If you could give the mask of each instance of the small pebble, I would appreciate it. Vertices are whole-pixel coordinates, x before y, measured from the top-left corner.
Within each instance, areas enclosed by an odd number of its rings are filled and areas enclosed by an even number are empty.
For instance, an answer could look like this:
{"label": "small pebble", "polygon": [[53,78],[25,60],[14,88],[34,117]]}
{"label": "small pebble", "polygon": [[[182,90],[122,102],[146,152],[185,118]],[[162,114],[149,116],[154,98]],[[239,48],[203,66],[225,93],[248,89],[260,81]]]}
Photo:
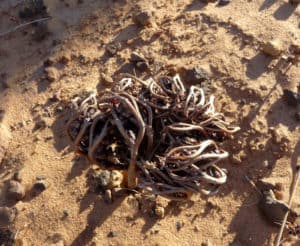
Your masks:
{"label": "small pebble", "polygon": [[61,100],[60,91],[56,92],[55,92],[52,97],[49,98],[49,100],[51,100],[53,102],[57,102]]}
{"label": "small pebble", "polygon": [[57,80],[58,78],[58,72],[56,68],[54,67],[48,67],[46,68],[45,69],[45,75],[46,79],[50,82],[53,82]]}
{"label": "small pebble", "polygon": [[111,170],[110,181],[109,187],[112,188],[120,187],[124,180],[124,176],[123,173],[117,170],[113,170],[112,172]]}
{"label": "small pebble", "polygon": [[100,76],[101,76],[101,80],[107,85],[112,85],[114,81],[113,81],[112,77],[104,73],[101,73]]}
{"label": "small pebble", "polygon": [[289,206],[285,203],[283,201],[277,200],[273,191],[272,190],[268,190],[263,192],[263,196],[259,203],[259,207],[261,211],[270,222],[275,223],[280,223],[284,217],[286,212],[289,210]]}
{"label": "small pebble", "polygon": [[13,179],[16,181],[20,181],[18,182],[22,181],[22,177],[21,176],[20,171],[16,171],[13,176]]}
{"label": "small pebble", "polygon": [[160,206],[161,205],[156,205],[155,209],[154,211],[156,216],[160,219],[164,218],[165,214],[165,210],[164,207]]}
{"label": "small pebble", "polygon": [[46,176],[42,175],[38,175],[37,177],[36,175],[36,180],[40,181],[41,180],[45,180],[46,178]]}
{"label": "small pebble", "polygon": [[48,186],[44,180],[39,180],[33,185],[33,189],[38,192],[41,192],[47,189],[48,187]]}
{"label": "small pebble", "polygon": [[4,158],[6,153],[6,149],[7,149],[10,142],[11,136],[11,134],[7,127],[5,125],[0,123],[0,164]]}
{"label": "small pebble", "polygon": [[47,67],[51,66],[55,64],[55,58],[51,57],[47,58],[44,62],[44,66]]}
{"label": "small pebble", "polygon": [[268,55],[273,57],[277,57],[281,54],[282,50],[281,43],[279,40],[276,39],[268,41],[262,45],[262,48],[264,52]]}
{"label": "small pebble", "polygon": [[7,194],[8,199],[11,199],[19,201],[20,200],[24,198],[25,194],[25,190],[23,185],[17,181],[13,180],[11,180],[8,185]]}
{"label": "small pebble", "polygon": [[96,170],[94,176],[95,174],[94,178],[96,178],[98,182],[101,187],[107,187],[109,184],[111,179],[110,175],[111,177],[111,172],[107,170]]}
{"label": "small pebble", "polygon": [[138,62],[136,63],[136,67],[139,71],[143,72],[148,70],[149,68],[149,66],[147,62]]}
{"label": "small pebble", "polygon": [[107,235],[107,237],[113,238],[111,237],[116,237],[117,233],[116,235],[116,232],[111,230]]}
{"label": "small pebble", "polygon": [[59,62],[65,65],[66,65],[70,62],[71,58],[71,54],[67,52],[66,52],[62,54],[59,60]]}
{"label": "small pebble", "polygon": [[42,120],[37,121],[34,127],[34,130],[42,130],[46,128],[47,126],[47,124],[45,120],[41,119]]}
{"label": "small pebble", "polygon": [[232,1],[230,0],[220,0],[218,3],[219,6],[224,6],[230,3]]}
{"label": "small pebble", "polygon": [[65,244],[63,240],[61,240],[55,243],[49,245],[51,246],[64,246]]}
{"label": "small pebble", "polygon": [[143,26],[147,26],[147,25],[151,24],[151,19],[152,17],[150,12],[148,11],[141,11],[139,12],[134,15],[133,16],[133,21],[136,25]]}
{"label": "small pebble", "polygon": [[149,65],[147,60],[141,55],[136,52],[133,52],[131,55],[130,61],[136,66],[136,68],[142,72],[147,70],[149,69]]}
{"label": "small pebble", "polygon": [[55,113],[59,113],[63,112],[63,107],[61,106],[57,106],[55,110],[57,112]]}
{"label": "small pebble", "polygon": [[65,218],[69,216],[69,212],[67,210],[63,210],[63,218]]}
{"label": "small pebble", "polygon": [[183,75],[184,80],[188,83],[196,84],[200,84],[205,81],[209,81],[210,80],[209,75],[207,71],[201,67],[195,67],[191,68],[184,68],[180,69],[182,70],[181,72]]}
{"label": "small pebble", "polygon": [[111,43],[106,46],[106,51],[112,56],[114,56],[121,48],[121,44],[119,43]]}
{"label": "small pebble", "polygon": [[206,242],[202,242],[201,245],[202,246],[212,246],[213,245],[208,239]]}
{"label": "small pebble", "polygon": [[182,222],[178,221],[176,223],[176,227],[177,231],[180,231],[184,224]]}
{"label": "small pebble", "polygon": [[106,189],[108,190],[105,190],[104,195],[104,199],[106,203],[111,204],[112,202],[112,193],[110,189]]}
{"label": "small pebble", "polygon": [[8,227],[15,219],[17,215],[17,209],[15,208],[4,207],[0,207],[0,227]]}
{"label": "small pebble", "polygon": [[136,52],[132,52],[131,54],[130,61],[136,63],[134,62],[145,61],[147,60],[140,54]]}

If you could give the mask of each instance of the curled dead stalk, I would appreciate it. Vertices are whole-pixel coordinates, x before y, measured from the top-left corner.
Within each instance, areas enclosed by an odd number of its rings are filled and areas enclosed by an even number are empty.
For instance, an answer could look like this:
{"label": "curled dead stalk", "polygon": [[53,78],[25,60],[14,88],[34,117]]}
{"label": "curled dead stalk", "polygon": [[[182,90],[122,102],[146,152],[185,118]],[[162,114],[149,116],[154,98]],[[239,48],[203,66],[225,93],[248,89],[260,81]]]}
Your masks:
{"label": "curled dead stalk", "polygon": [[178,75],[174,77],[162,76],[156,80],[152,79],[144,81],[129,74],[123,74],[123,78],[119,81],[113,90],[103,92],[100,96],[93,93],[83,99],[75,98],[73,102],[76,113],[67,126],[68,133],[75,146],[76,151],[88,157],[91,162],[112,169],[128,169],[128,189],[139,188],[155,194],[178,200],[187,199],[194,193],[202,192],[207,195],[214,195],[220,186],[226,182],[227,178],[226,171],[218,167],[217,163],[228,157],[228,153],[220,148],[217,143],[229,137],[240,129],[237,127],[233,127],[226,121],[224,115],[215,111],[213,95],[206,99],[203,90],[197,86],[186,87]]}

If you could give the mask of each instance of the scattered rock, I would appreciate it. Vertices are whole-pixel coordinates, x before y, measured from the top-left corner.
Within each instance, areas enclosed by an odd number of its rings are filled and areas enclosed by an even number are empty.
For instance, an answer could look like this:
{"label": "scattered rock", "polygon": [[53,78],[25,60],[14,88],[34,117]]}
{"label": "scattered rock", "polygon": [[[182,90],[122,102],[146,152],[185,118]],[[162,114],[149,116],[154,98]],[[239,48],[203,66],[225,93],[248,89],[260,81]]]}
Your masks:
{"label": "scattered rock", "polygon": [[113,43],[115,42],[108,44],[106,47],[106,51],[112,56],[114,56],[121,48],[121,44],[117,42],[118,43]]}
{"label": "scattered rock", "polygon": [[264,160],[262,164],[263,166],[264,167],[270,169],[271,167],[270,162],[269,164],[268,160]]}
{"label": "scattered rock", "polygon": [[42,130],[46,128],[47,126],[47,124],[45,120],[41,119],[39,119],[35,124],[34,129],[33,127],[33,131]]}
{"label": "scattered rock", "polygon": [[0,123],[0,163],[1,163],[5,155],[7,149],[9,145],[11,137],[10,132],[7,127],[3,124]]}
{"label": "scattered rock", "polygon": [[224,6],[230,3],[232,1],[230,0],[220,0],[218,3],[219,6]]}
{"label": "scattered rock", "polygon": [[59,62],[65,65],[67,65],[71,60],[71,54],[67,52],[65,52],[60,56],[59,61]]}
{"label": "scattered rock", "polygon": [[110,171],[106,170],[95,170],[94,175],[93,173],[93,178],[95,178],[98,182],[98,184],[102,187],[108,187],[108,186],[110,182]]}
{"label": "scattered rock", "polygon": [[69,216],[69,212],[67,210],[63,210],[63,217],[65,218]]}
{"label": "scattered rock", "polygon": [[25,194],[25,190],[23,185],[17,181],[12,180],[8,182],[7,192],[6,194],[8,199],[11,199],[19,201],[20,200],[24,198]]}
{"label": "scattered rock", "polygon": [[54,65],[55,63],[56,62],[54,57],[51,57],[47,58],[44,62],[44,66],[47,67]]}
{"label": "scattered rock", "polygon": [[300,100],[300,95],[297,93],[287,89],[284,89],[283,92],[284,93],[283,96],[284,99],[289,106],[296,107]]}
{"label": "scattered rock", "polygon": [[117,235],[115,231],[112,230],[108,232],[110,233],[107,234],[107,237],[113,238],[111,237],[116,237]]}
{"label": "scattered rock", "polygon": [[136,52],[133,52],[131,55],[130,61],[134,64],[136,68],[142,72],[148,70],[149,68],[149,64],[147,60],[141,55]]}
{"label": "scattered rock", "polygon": [[180,231],[181,229],[184,225],[184,223],[179,221],[176,222],[176,227],[177,231]]}
{"label": "scattered rock", "polygon": [[113,170],[114,171],[96,169],[92,171],[91,176],[95,183],[95,186],[99,186],[102,190],[110,189],[120,187],[124,180],[124,176],[121,171]]}
{"label": "scattered rock", "polygon": [[110,189],[106,189],[104,193],[104,199],[106,203],[111,204],[113,200],[112,195],[112,191]]}
{"label": "scattered rock", "polygon": [[65,245],[65,241],[62,234],[58,233],[54,233],[53,235],[48,236],[47,240],[49,243],[49,245],[54,246],[63,246]]}
{"label": "scattered rock", "polygon": [[0,228],[3,227],[7,227],[11,225],[14,221],[17,215],[17,209],[15,208],[4,207],[0,207]]}
{"label": "scattered rock", "polygon": [[55,243],[49,245],[51,246],[64,246],[65,244],[63,240],[61,240]]}
{"label": "scattered rock", "polygon": [[146,61],[146,60],[143,55],[140,54],[136,52],[132,52],[131,54],[130,61],[134,63],[141,61]]}
{"label": "scattered rock", "polygon": [[22,176],[20,172],[21,171],[16,171],[13,176],[13,180],[21,182],[22,180]]}
{"label": "scattered rock", "polygon": [[200,230],[199,226],[195,225],[194,228],[195,233],[196,232],[199,232]]}
{"label": "scattered rock", "polygon": [[104,73],[101,73],[100,76],[102,81],[107,85],[112,85],[114,81],[113,81],[112,77]]}
{"label": "scattered rock", "polygon": [[48,99],[52,102],[59,102],[61,99],[61,92],[60,91],[56,91],[53,95],[53,96]]}
{"label": "scattered rock", "polygon": [[41,180],[45,180],[46,178],[46,176],[42,175],[38,175],[37,177],[36,175],[36,180],[41,181]]}
{"label": "scattered rock", "polygon": [[150,24],[151,24],[152,16],[150,12],[148,11],[140,11],[133,15],[133,22],[137,25],[142,26],[146,26]]}
{"label": "scattered rock", "polygon": [[139,71],[144,72],[142,71],[147,71],[149,68],[149,64],[146,62],[138,62],[136,63],[136,67]]}
{"label": "scattered rock", "polygon": [[191,84],[195,84],[202,85],[200,84],[206,81],[209,81],[210,79],[209,73],[203,68],[202,67],[198,67],[188,68],[183,67],[179,69],[179,71],[184,81],[187,81],[185,82]]}
{"label": "scattered rock", "polygon": [[[272,190],[268,190],[263,192],[263,196],[260,201],[259,203],[259,207],[264,216],[272,223],[276,225],[280,225],[286,213],[286,212],[290,210],[289,206],[284,202],[276,199],[274,192]],[[296,213],[294,212],[290,212],[291,216],[294,216],[292,215]]]}
{"label": "scattered rock", "polygon": [[38,180],[33,186],[34,191],[39,193],[42,192],[48,188],[48,184],[44,181],[46,180]]}
{"label": "scattered rock", "polygon": [[124,176],[120,171],[114,170],[111,173],[110,184],[110,188],[113,188],[120,187],[124,180]]}
{"label": "scattered rock", "polygon": [[56,68],[54,67],[48,67],[46,68],[45,69],[45,75],[46,79],[50,82],[53,82],[57,80],[58,78],[58,72]]}
{"label": "scattered rock", "polygon": [[282,46],[280,41],[276,39],[272,40],[271,40],[263,44],[262,47],[263,51],[268,55],[273,57],[277,57],[281,54],[282,50]]}
{"label": "scattered rock", "polygon": [[154,207],[154,212],[156,216],[160,219],[164,218],[165,214],[165,210],[164,207],[160,206],[162,205],[156,204],[155,209]]}
{"label": "scattered rock", "polygon": [[264,91],[268,90],[268,87],[266,85],[262,85],[261,84],[260,89]]}
{"label": "scattered rock", "polygon": [[55,110],[57,112],[55,113],[59,113],[63,112],[63,107],[61,106],[57,106]]}
{"label": "scattered rock", "polygon": [[290,0],[290,3],[295,4],[299,4],[300,2],[300,0]]}
{"label": "scattered rock", "polygon": [[208,239],[206,242],[202,242],[201,245],[202,246],[212,246],[213,245]]}

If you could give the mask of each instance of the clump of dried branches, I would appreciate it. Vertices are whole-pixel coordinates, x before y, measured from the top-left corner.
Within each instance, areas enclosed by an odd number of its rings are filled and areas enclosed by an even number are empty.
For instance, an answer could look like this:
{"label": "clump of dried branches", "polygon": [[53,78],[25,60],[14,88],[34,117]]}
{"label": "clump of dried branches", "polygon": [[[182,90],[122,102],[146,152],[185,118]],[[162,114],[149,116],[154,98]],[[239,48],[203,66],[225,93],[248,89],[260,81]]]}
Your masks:
{"label": "clump of dried branches", "polygon": [[77,97],[72,101],[77,112],[67,125],[68,134],[73,142],[77,152],[87,156],[90,161],[109,169],[123,169],[128,170],[128,188],[138,188],[173,199],[188,199],[192,193],[201,192],[208,195],[216,193],[220,185],[224,184],[227,178],[226,171],[216,165],[221,160],[228,157],[228,153],[218,147],[217,142],[222,141],[240,129],[229,125],[221,113],[215,111],[213,95],[206,99],[204,92],[200,87],[194,86],[187,88],[183,83],[178,75],[174,77],[162,76],[157,79],[142,80],[130,74],[125,74],[114,89],[105,91],[98,95],[92,93],[83,99]]}

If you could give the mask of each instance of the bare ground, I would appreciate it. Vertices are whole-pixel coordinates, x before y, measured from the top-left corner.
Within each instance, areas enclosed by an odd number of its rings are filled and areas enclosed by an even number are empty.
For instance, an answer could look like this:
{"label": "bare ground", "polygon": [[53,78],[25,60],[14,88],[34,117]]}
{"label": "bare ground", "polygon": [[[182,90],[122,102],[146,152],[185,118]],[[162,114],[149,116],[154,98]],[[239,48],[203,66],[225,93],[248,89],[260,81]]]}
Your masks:
{"label": "bare ground", "polygon": [[[17,237],[26,245],[50,245],[63,238],[65,245],[201,245],[209,240],[212,245],[272,245],[278,230],[264,219],[257,208],[258,194],[245,179],[245,174],[255,181],[263,178],[274,184],[278,182],[284,185],[284,201],[288,200],[293,171],[300,156],[299,124],[293,116],[300,108],[290,108],[282,99],[283,89],[299,90],[300,69],[294,66],[284,73],[278,68],[278,59],[271,59],[261,52],[261,44],[273,38],[280,39],[286,52],[291,44],[300,42],[299,16],[300,12],[299,6],[290,4],[282,0],[233,1],[227,6],[219,7],[214,4],[204,4],[197,0],[159,1],[98,1],[94,0],[74,1],[54,1],[45,1],[52,19],[47,22],[51,33],[44,41],[35,41],[32,35],[34,27],[28,26],[0,38],[0,107],[5,111],[2,123],[11,130],[12,139],[7,149],[6,157],[1,166],[1,178],[3,183],[11,178],[15,170],[19,170],[23,183],[29,191],[37,176],[45,176],[49,187],[35,198],[29,195],[15,205],[20,211],[16,221],[16,227],[19,232]],[[219,194],[213,197],[196,196],[189,203],[170,203],[166,200],[159,198],[166,211],[166,217],[160,220],[142,211],[133,195],[120,196],[110,205],[103,202],[101,197],[89,191],[86,178],[90,165],[83,159],[75,156],[65,133],[65,124],[69,116],[68,102],[78,92],[95,89],[102,90],[104,86],[99,77],[102,71],[114,77],[123,71],[133,71],[128,60],[133,50],[137,50],[153,60],[151,65],[153,75],[166,67],[201,66],[211,71],[218,109],[223,111],[228,119],[241,127],[241,132],[222,146],[233,154],[222,166],[228,168],[229,176],[227,184],[223,186]],[[19,24],[18,12],[22,6],[16,1],[2,0],[0,4],[0,33]],[[131,16],[138,6],[153,12],[153,26],[139,29],[132,21]],[[56,77],[53,83],[44,78],[44,61],[50,57],[55,59]],[[105,51],[106,45],[112,42],[119,42],[122,48],[111,58]],[[65,66],[56,61],[67,54],[71,54],[71,60]],[[298,190],[293,207],[299,210],[300,202]],[[107,237],[111,229],[116,233],[115,237]],[[177,222],[184,224],[179,231],[176,227]],[[6,205],[6,200],[2,196],[0,205]],[[63,218],[65,209],[69,215]],[[58,95],[59,100],[52,99]]]}

